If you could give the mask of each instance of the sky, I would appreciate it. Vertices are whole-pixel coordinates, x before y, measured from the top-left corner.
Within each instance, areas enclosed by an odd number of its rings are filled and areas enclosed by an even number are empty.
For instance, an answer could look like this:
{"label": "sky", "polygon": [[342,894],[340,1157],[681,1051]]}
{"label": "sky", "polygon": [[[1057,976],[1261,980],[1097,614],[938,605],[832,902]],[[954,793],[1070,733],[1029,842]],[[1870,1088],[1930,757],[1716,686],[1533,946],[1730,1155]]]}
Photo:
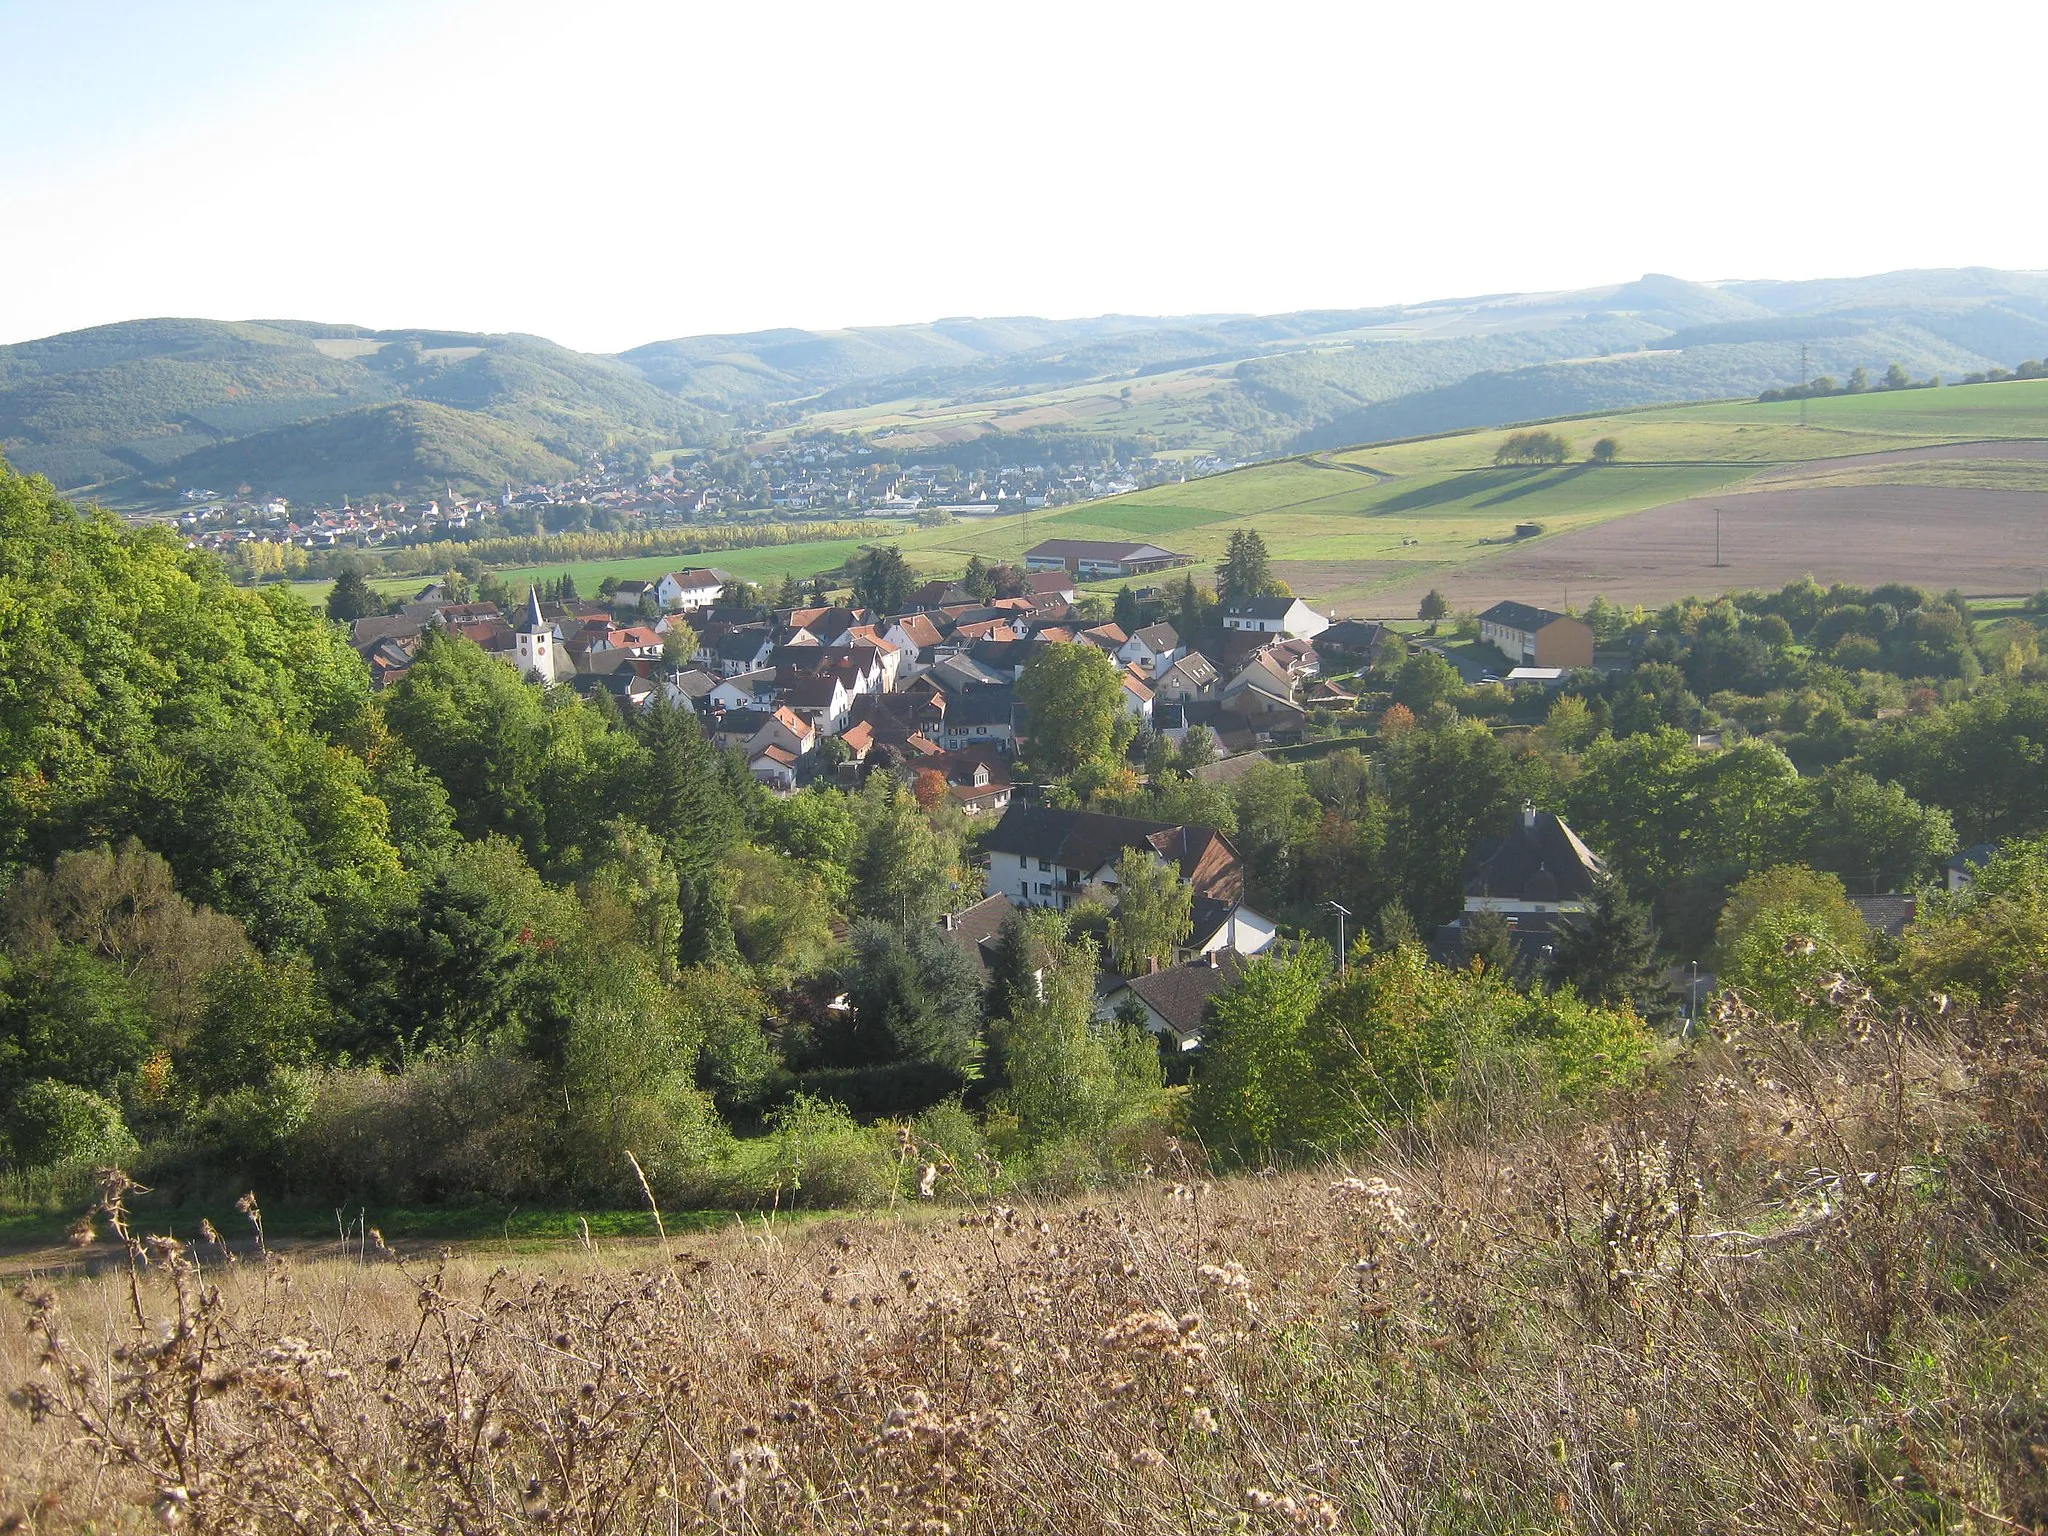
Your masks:
{"label": "sky", "polygon": [[707,331],[903,323],[956,315],[1264,312],[1596,285],[1660,271],[1701,280],[1839,276],[1932,265],[2048,268],[2048,209],[2032,165],[2048,5],[1960,0],[1939,7],[1844,0],[1560,0],[1556,3],[1040,0],[1033,4],[646,0],[0,1],[0,343],[143,316],[267,317],[537,334],[592,352]]}

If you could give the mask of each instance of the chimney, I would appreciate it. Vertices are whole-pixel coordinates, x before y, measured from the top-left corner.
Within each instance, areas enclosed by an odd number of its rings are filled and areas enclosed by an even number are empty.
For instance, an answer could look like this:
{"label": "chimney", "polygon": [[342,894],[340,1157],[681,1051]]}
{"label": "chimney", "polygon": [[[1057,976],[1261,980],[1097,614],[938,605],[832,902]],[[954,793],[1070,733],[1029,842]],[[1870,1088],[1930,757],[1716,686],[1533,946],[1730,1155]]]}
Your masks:
{"label": "chimney", "polygon": [[1159,963],[1157,955],[1148,957],[1147,974],[1157,974],[1159,970]]}
{"label": "chimney", "polygon": [[955,914],[949,911],[942,916],[942,924],[944,929],[949,932],[953,931],[955,927]]}
{"label": "chimney", "polygon": [[1206,952],[1205,957],[1208,966],[1213,970],[1219,968],[1219,951],[1212,949]]}
{"label": "chimney", "polygon": [[1524,802],[1521,812],[1523,830],[1532,832],[1535,828],[1537,811],[1531,802]]}

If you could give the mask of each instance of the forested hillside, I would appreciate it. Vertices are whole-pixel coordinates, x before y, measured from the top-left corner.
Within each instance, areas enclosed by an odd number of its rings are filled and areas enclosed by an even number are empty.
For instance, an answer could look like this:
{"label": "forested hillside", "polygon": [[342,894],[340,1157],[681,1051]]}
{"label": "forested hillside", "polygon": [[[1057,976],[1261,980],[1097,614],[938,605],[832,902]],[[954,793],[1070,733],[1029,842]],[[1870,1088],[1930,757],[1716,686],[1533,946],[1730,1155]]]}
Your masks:
{"label": "forested hillside", "polygon": [[[1086,459],[1092,451],[1258,456],[1657,402],[1754,395],[1814,376],[1903,370],[1954,379],[2048,355],[2048,281],[2035,274],[1965,269],[1818,282],[1702,284],[1660,276],[1574,292],[1494,295],[1372,308],[1251,316],[948,319],[916,325],[686,337],[592,357],[531,336],[395,331],[305,322],[132,321],[0,348],[0,452],[66,488],[106,485],[111,495],[145,496],[236,473],[256,490],[304,499],[456,484],[474,491],[621,447],[637,454],[808,425],[867,436],[892,455],[945,454],[987,437],[1002,459]],[[305,438],[286,431],[396,400],[439,404],[478,419],[466,435],[443,421],[422,446],[354,424]]]}
{"label": "forested hillside", "polygon": [[70,487],[111,482],[133,489],[189,484],[208,462],[185,466],[188,455],[237,443],[240,452],[219,454],[206,473],[240,470],[260,491],[317,496],[355,467],[349,458],[322,460],[321,449],[346,449],[350,427],[314,440],[270,434],[391,400],[429,401],[473,416],[466,449],[453,455],[415,454],[388,434],[366,434],[355,489],[369,492],[443,484],[451,474],[469,490],[489,490],[529,468],[582,460],[621,440],[665,446],[701,438],[706,428],[701,412],[657,390],[626,368],[533,338],[416,331],[372,332],[359,327],[288,322],[227,323],[171,319],[128,322],[0,348],[0,448],[17,467]]}

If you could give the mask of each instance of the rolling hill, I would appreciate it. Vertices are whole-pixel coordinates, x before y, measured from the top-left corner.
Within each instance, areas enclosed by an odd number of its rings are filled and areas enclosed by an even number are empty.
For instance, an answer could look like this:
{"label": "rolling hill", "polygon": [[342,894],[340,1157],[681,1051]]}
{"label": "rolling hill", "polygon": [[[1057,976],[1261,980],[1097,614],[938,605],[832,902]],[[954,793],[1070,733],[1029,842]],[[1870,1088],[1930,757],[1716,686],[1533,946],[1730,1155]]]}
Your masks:
{"label": "rolling hill", "polygon": [[[957,574],[971,557],[1001,564],[1045,538],[1146,539],[1194,556],[1203,579],[1237,528],[1255,529],[1267,543],[1276,573],[1316,606],[1375,618],[1413,615],[1421,593],[1438,586],[1462,609],[1509,597],[1555,605],[1591,600],[1656,603],[1687,594],[1779,585],[1804,575],[1868,585],[1896,579],[1976,595],[2026,593],[2048,585],[2048,380],[2031,380],[1770,403],[1749,401],[1651,407],[1564,420],[1553,428],[1575,446],[1571,462],[1552,466],[1497,466],[1492,459],[1508,433],[1495,427],[1292,457],[1051,511],[963,519],[933,528],[873,531],[925,574]],[[756,581],[837,573],[863,544],[841,539],[692,555]],[[675,557],[661,554],[509,570],[510,582],[572,573],[586,591],[604,577],[648,579],[675,565]],[[1620,461],[1597,467],[1580,459],[1604,435],[1618,439]]]}
{"label": "rolling hill", "polygon": [[[358,490],[440,485],[452,464],[467,466],[463,483],[476,490],[523,477],[522,465],[576,462],[623,440],[662,446],[704,438],[710,425],[701,411],[659,389],[628,367],[532,337],[397,331],[291,321],[231,323],[169,319],[128,322],[0,348],[0,450],[18,469],[47,475],[64,489],[103,485],[116,495],[228,477],[218,465],[232,462],[259,489],[308,498],[336,479]],[[429,403],[474,424],[466,433],[430,413],[390,417],[403,431],[365,431],[361,422],[304,440],[292,431],[391,402]],[[352,440],[372,453],[356,476],[337,460],[305,461],[296,450],[303,441],[338,449]],[[460,437],[464,450],[409,462],[401,445]]]}
{"label": "rolling hill", "polygon": [[[1917,376],[1957,377],[2048,355],[2048,274],[1970,268],[1803,282],[1699,283],[1662,275],[1572,292],[1500,294],[1371,308],[1251,315],[952,318],[926,324],[819,331],[789,329],[661,340],[608,357],[577,353],[540,338],[276,321],[143,320],[0,347],[0,453],[68,489],[141,499],[197,482],[200,466],[233,464],[255,488],[305,498],[343,488],[488,487],[558,461],[581,465],[600,452],[718,444],[736,433],[823,429],[862,436],[903,459],[1074,457],[1114,444],[1122,452],[1262,458],[1560,415],[1757,394],[1814,375],[1901,365]],[[436,405],[479,424],[473,432],[417,412],[375,421],[355,413],[396,402]],[[338,457],[353,441],[371,455],[357,467]],[[345,417],[329,431],[295,431]]]}

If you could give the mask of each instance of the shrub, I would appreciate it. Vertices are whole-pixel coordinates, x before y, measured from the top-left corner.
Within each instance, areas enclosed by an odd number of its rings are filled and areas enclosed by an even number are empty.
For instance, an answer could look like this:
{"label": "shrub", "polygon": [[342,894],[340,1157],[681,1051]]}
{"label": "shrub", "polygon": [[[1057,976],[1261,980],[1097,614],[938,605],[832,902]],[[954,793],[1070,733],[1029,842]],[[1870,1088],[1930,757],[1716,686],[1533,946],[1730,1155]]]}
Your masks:
{"label": "shrub", "polygon": [[1522,1032],[1542,1042],[1551,1058],[1557,1090],[1566,1098],[1581,1098],[1604,1091],[1633,1087],[1643,1079],[1653,1036],[1645,1022],[1630,1007],[1606,1008],[1583,1001],[1568,987],[1534,999]]}
{"label": "shrub", "polygon": [[561,1175],[551,1151],[539,1069],[531,1062],[505,1055],[478,1051],[420,1059],[401,1075],[373,1067],[333,1069],[318,1076],[303,1122],[292,1136],[286,1175],[293,1195],[401,1203],[486,1196],[503,1199],[537,1197],[555,1188]]}
{"label": "shrub", "polygon": [[906,1172],[896,1139],[885,1127],[862,1126],[843,1106],[800,1093],[774,1115],[772,1134],[756,1147],[747,1194],[759,1201],[818,1208],[870,1206],[887,1202]]}
{"label": "shrub", "polygon": [[135,1146],[116,1104],[86,1089],[44,1078],[27,1086],[16,1097],[6,1121],[6,1135],[13,1162],[18,1169],[49,1168],[70,1164],[112,1164],[130,1155]]}

